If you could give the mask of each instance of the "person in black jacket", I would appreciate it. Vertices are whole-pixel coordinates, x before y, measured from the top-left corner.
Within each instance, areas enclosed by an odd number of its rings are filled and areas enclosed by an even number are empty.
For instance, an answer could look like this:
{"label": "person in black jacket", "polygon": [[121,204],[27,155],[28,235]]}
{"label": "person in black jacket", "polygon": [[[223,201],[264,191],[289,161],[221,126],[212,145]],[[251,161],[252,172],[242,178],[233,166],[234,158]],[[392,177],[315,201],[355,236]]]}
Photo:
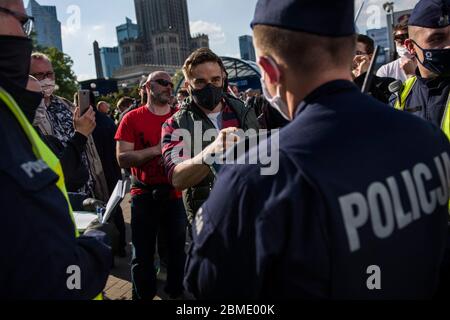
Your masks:
{"label": "person in black jacket", "polygon": [[[373,39],[365,35],[357,35],[356,54],[353,61],[353,68],[352,73],[354,78],[354,82],[361,90],[364,84],[369,66],[375,49],[375,45]],[[381,102],[388,104],[391,95],[388,86],[396,80],[392,78],[380,77],[374,75],[373,77],[371,86],[369,90],[369,94]]]}
{"label": "person in black jacket", "polygon": [[[121,170],[117,162],[116,153],[116,143],[114,138],[117,130],[117,128],[113,120],[107,115],[94,108],[95,115],[96,127],[92,134],[98,154],[100,158],[110,195],[111,195],[118,181],[122,178],[121,174]],[[126,242],[125,223],[122,210],[120,206],[118,206],[113,216],[113,222],[119,232],[119,248],[116,254],[122,257],[126,257]],[[95,97],[91,91],[90,97],[91,105],[96,106]]]}

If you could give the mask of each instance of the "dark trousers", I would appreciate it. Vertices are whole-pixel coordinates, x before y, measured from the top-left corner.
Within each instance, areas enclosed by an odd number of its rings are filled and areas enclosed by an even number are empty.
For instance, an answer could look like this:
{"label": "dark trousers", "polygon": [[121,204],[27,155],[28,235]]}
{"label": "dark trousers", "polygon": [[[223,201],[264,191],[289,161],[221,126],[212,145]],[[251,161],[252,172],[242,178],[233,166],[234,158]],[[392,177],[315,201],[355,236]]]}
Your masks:
{"label": "dark trousers", "polygon": [[121,249],[125,249],[126,245],[126,230],[125,223],[121,206],[119,205],[114,213],[113,218],[113,222],[117,229],[119,233],[119,248]]}
{"label": "dark trousers", "polygon": [[159,228],[164,228],[167,235],[167,282],[165,292],[171,296],[176,297],[182,294],[184,290],[183,287],[184,267],[186,258],[185,251],[186,226],[187,222],[183,204],[181,200],[154,200],[151,194],[133,196],[131,208],[132,217],[131,224],[132,233],[133,255],[131,266],[131,270],[133,286],[133,299],[138,300],[151,300],[156,296],[157,290],[157,276],[154,264],[154,258],[157,236]]}

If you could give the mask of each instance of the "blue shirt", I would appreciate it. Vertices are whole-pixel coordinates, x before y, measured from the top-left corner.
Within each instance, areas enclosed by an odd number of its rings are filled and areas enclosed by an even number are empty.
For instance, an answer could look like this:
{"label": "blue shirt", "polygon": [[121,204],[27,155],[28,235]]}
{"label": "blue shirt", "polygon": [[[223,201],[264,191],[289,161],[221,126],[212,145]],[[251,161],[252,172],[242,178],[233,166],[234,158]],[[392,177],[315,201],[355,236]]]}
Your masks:
{"label": "blue shirt", "polygon": [[[439,129],[417,117],[396,110],[360,93],[352,83],[343,80],[327,83],[310,94],[299,107],[294,121],[279,133],[280,146],[279,169],[275,175],[261,176],[261,165],[246,165],[224,166],[210,197],[198,213],[193,228],[193,243],[189,251],[185,285],[197,298],[216,299],[397,299],[432,298],[437,286],[446,243],[448,212],[448,176],[450,172],[450,144]],[[381,279],[381,290],[371,290],[368,281],[374,266],[379,268]]]}

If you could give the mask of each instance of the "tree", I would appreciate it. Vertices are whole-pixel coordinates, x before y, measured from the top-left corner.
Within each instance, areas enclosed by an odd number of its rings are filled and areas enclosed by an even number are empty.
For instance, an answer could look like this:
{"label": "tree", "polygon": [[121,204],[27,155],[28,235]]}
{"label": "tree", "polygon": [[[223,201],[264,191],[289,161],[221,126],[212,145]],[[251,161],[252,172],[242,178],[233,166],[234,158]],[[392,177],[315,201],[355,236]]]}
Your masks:
{"label": "tree", "polygon": [[58,85],[58,89],[55,93],[60,96],[72,101],[74,94],[78,89],[78,85],[76,76],[72,69],[73,65],[73,61],[70,56],[60,51],[56,48],[52,47],[43,47],[37,44],[36,34],[33,30],[31,36],[35,50],[33,51],[43,53],[47,55],[50,59],[52,63],[54,69],[56,80],[56,84]]}
{"label": "tree", "polygon": [[180,89],[184,86],[184,85],[185,84],[180,82],[184,80],[184,75],[181,69],[179,69],[175,74],[172,79],[172,83],[173,82],[175,86],[175,90]]}

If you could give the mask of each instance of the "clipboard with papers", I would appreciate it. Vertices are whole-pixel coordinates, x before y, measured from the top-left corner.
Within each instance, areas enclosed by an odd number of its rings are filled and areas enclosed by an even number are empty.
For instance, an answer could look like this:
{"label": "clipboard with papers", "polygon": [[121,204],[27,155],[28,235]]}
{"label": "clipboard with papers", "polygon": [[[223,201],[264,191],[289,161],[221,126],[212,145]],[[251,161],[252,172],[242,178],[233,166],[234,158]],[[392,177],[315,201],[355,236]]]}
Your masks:
{"label": "clipboard with papers", "polygon": [[130,185],[130,181],[128,180],[119,180],[106,206],[105,212],[101,220],[102,225],[103,224],[107,223],[111,216],[114,212],[129,190]]}
{"label": "clipboard with papers", "polygon": [[124,180],[119,180],[104,210],[104,214],[92,212],[79,211],[75,211],[73,214],[76,226],[79,232],[83,233],[90,224],[96,219],[97,219],[103,224],[107,223],[110,218],[126,195],[129,191],[130,185],[130,181],[126,179]]}

